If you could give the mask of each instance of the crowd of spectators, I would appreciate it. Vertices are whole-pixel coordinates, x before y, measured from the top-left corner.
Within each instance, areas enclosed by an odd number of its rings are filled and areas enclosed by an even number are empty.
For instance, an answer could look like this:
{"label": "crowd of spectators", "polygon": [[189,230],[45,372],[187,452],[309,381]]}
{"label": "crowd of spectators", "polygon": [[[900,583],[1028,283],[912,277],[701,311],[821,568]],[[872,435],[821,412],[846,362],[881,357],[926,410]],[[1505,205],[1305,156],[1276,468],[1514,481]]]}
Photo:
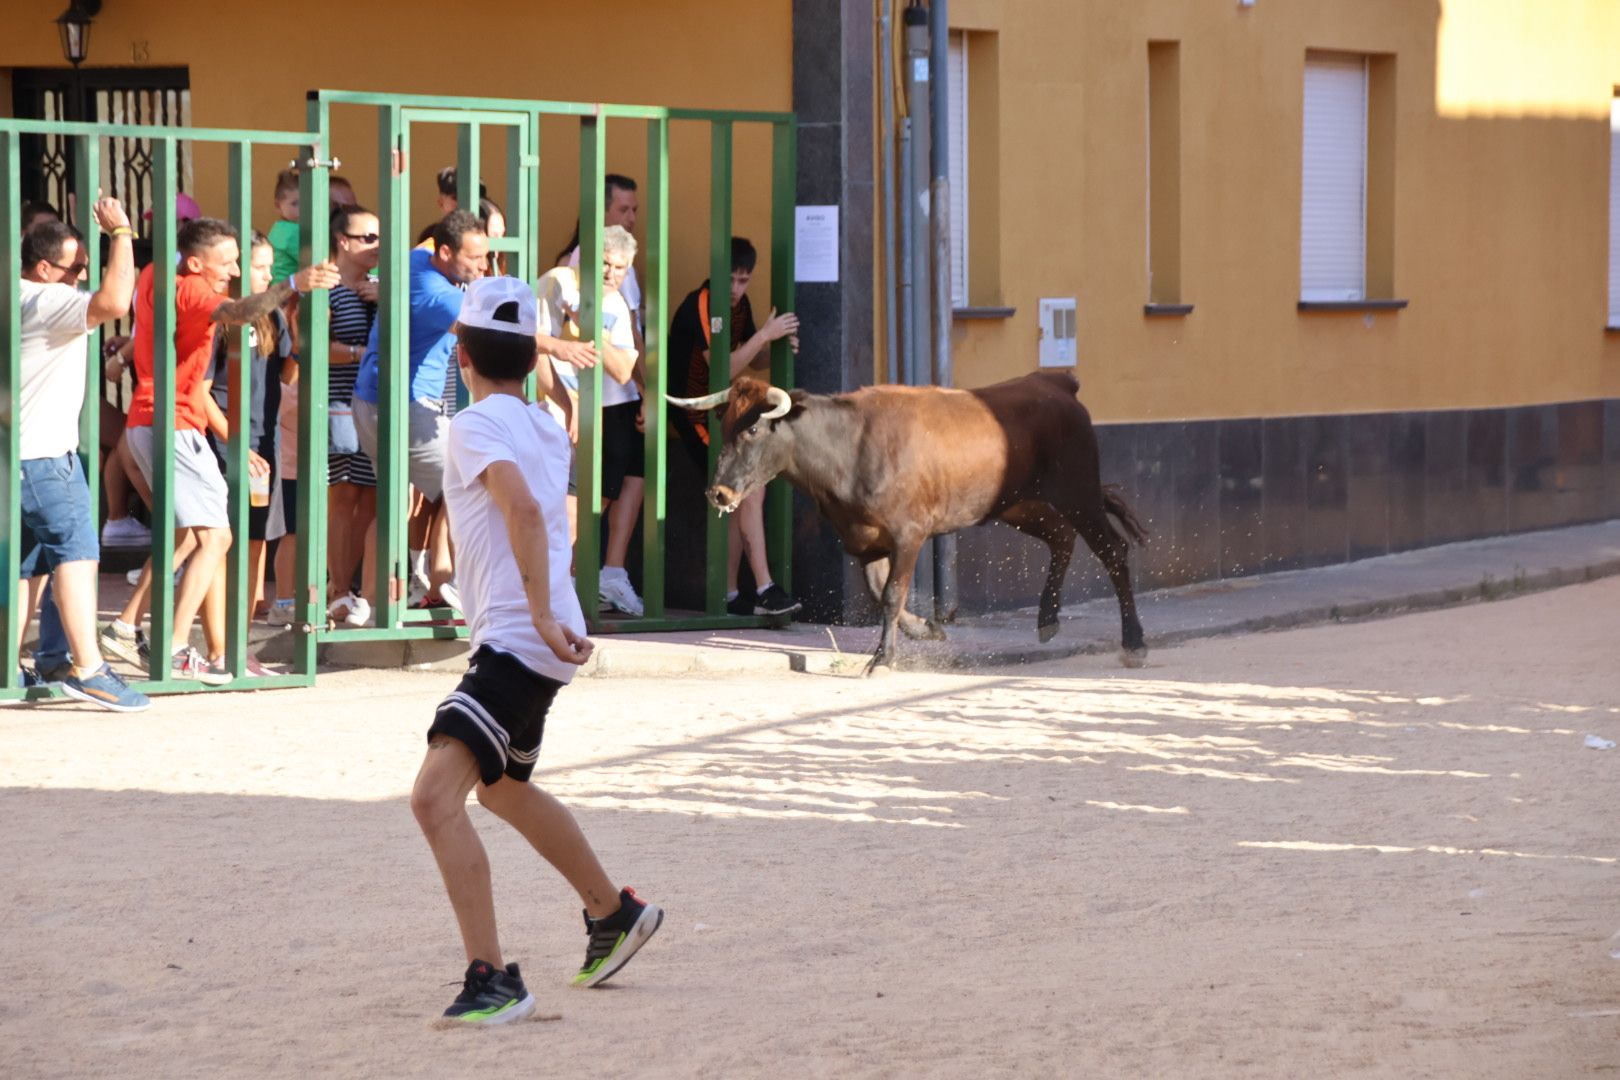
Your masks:
{"label": "crowd of spectators", "polygon": [[[276,221],[247,237],[249,274],[243,282],[238,230],[181,194],[173,288],[175,343],[172,506],[176,577],[171,641],[161,643],[170,678],[225,685],[234,678],[226,662],[226,567],[233,542],[247,542],[252,618],[291,625],[299,472],[319,466],[298,461],[299,403],[298,305],[329,306],[326,590],[330,620],[349,628],[372,625],[382,362],[378,327],[380,223],[341,175],[329,177],[331,258],[300,267],[299,176],[289,169],[277,176],[272,198]],[[129,574],[134,590],[119,613],[97,632],[100,549],[147,547],[156,451],[154,311],[158,266],[135,267],[133,226],[117,200],[101,198],[87,215],[107,242],[102,281],[86,283],[89,239],[44,203],[24,205],[20,430],[23,596],[16,615],[24,630],[37,611],[40,635],[23,682],[58,684],[72,696],[120,711],[145,708],[149,702],[103,660],[103,652],[144,668],[152,651],[143,624],[150,605],[153,562]],[[645,486],[645,312],[635,268],[638,195],[634,179],[610,173],[604,195],[602,341],[588,341],[580,331],[579,231],[533,284],[539,304],[538,346],[552,365],[546,404],[573,443],[578,439],[579,371],[602,365],[601,490],[606,542],[600,577],[600,607],[638,617],[645,611],[626,564]],[[438,218],[422,232],[405,265],[409,296],[407,458],[410,487],[408,605],[459,612],[460,602],[443,492],[448,425],[465,393],[454,360],[457,322],[468,283],[506,272],[506,260],[490,243],[506,235],[505,215],[482,188],[476,211],[458,206],[455,169],[438,173]],[[727,606],[732,613],[786,615],[800,606],[772,578],[765,556],[762,496],[754,495],[730,521]],[[748,240],[734,238],[728,300],[733,325],[730,375],[769,378],[769,344],[786,337],[797,350],[797,318],[773,311],[757,325],[746,293],[757,257]],[[665,339],[671,393],[709,393],[710,283],[704,280],[676,309]],[[227,509],[227,452],[239,394],[245,396],[249,535],[234,537]],[[79,417],[92,391],[101,410],[100,471],[107,509],[99,531],[79,453]],[[671,433],[706,471],[708,428],[703,417],[670,409]],[[106,336],[103,386],[87,387],[87,342],[93,329],[121,324],[128,333]],[[756,587],[745,596],[737,586],[745,556]],[[570,536],[577,536],[577,500],[569,484]],[[271,673],[250,655],[249,674]],[[200,621],[202,649],[193,646],[195,621]]]}

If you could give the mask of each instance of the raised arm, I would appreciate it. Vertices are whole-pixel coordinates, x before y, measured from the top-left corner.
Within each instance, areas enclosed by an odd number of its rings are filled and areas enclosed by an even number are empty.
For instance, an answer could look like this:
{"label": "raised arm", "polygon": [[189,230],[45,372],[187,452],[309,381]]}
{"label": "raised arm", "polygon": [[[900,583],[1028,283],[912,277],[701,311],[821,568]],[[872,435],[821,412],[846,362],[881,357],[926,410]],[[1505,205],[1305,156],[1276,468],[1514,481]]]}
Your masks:
{"label": "raised arm", "polygon": [[534,626],[553,654],[566,663],[583,664],[592,653],[593,644],[556,620],[550,594],[550,560],[548,532],[540,506],[534,499],[518,466],[510,461],[500,460],[490,464],[480,476],[480,480],[502,514]]}
{"label": "raised arm", "polygon": [[327,262],[302,269],[289,280],[272,284],[265,292],[223,302],[214,309],[212,319],[215,323],[226,326],[239,326],[251,323],[282,306],[294,292],[306,294],[316,289],[329,289],[341,280],[334,263]]}
{"label": "raised arm", "polygon": [[100,287],[92,296],[87,313],[87,329],[93,329],[104,323],[118,319],[128,313],[136,281],[133,253],[133,232],[126,213],[117,199],[103,197],[97,200],[92,211],[98,226],[111,237],[109,257]]}
{"label": "raised arm", "polygon": [[796,335],[799,323],[796,315],[791,312],[778,314],[773,307],[766,322],[746,341],[734,348],[730,356],[730,378],[735,379],[751,366],[764,367],[762,361],[768,359],[768,353],[764,352],[769,344],[781,338]]}

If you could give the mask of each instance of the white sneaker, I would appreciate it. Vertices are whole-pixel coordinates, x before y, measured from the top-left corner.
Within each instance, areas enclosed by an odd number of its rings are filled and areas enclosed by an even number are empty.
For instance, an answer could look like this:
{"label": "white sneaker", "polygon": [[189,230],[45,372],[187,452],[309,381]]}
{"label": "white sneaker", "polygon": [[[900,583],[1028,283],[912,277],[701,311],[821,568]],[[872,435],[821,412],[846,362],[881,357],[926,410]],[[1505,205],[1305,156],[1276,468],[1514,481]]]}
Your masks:
{"label": "white sneaker", "polygon": [[444,606],[449,608],[460,614],[463,610],[459,591],[453,582],[448,582],[440,586],[439,593]]}
{"label": "white sneaker", "polygon": [[599,598],[602,604],[635,617],[643,617],[645,608],[642,600],[635,591],[627,576],[622,573],[610,576],[604,571],[599,579]]}
{"label": "white sneaker", "polygon": [[355,628],[362,628],[371,626],[373,621],[373,611],[368,601],[362,597],[356,596],[351,596],[347,613],[342,620],[345,625]]}
{"label": "white sneaker", "polygon": [[428,578],[413,573],[409,584],[406,603],[406,608],[416,608],[422,605],[431,589],[431,583]]}
{"label": "white sneaker", "polygon": [[151,532],[147,527],[133,517],[124,517],[117,519],[110,519],[104,524],[101,535],[101,545],[105,547],[145,547],[151,544]]}
{"label": "white sneaker", "polygon": [[289,626],[293,623],[295,616],[295,605],[292,599],[278,599],[272,605],[266,617],[267,624],[274,626]]}

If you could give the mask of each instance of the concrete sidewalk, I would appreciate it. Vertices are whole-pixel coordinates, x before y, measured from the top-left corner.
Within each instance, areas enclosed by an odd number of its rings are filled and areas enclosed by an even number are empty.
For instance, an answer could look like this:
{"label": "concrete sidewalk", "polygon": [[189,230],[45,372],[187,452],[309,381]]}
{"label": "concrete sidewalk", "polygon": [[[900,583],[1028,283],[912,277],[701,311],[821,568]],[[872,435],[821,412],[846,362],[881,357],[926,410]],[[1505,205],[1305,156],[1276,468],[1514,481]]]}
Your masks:
{"label": "concrete sidewalk", "polygon": [[[1602,523],[1435,547],[1328,567],[1211,582],[1140,594],[1138,603],[1150,650],[1201,637],[1363,618],[1507,597],[1620,573],[1620,519]],[[797,624],[783,629],[597,636],[595,656],[581,673],[588,676],[711,674],[766,671],[859,672],[877,643],[877,627],[833,627]],[[1119,650],[1119,610],[1112,596],[1065,607],[1058,635],[1045,645],[1037,642],[1035,609],[966,618],[947,628],[947,642],[902,642],[902,667],[949,669],[1031,663],[1087,653],[1107,653]]]}
{"label": "concrete sidewalk", "polygon": [[[1139,612],[1151,651],[1193,638],[1361,618],[1505,597],[1620,573],[1620,519],[1602,523],[1435,547],[1328,567],[1211,582],[1138,594]],[[595,656],[580,672],[585,676],[668,676],[782,672],[859,673],[876,645],[878,628],[796,624],[779,629],[597,635]],[[1087,653],[1112,653],[1119,648],[1118,604],[1111,596],[1065,607],[1058,634],[1046,645],[1037,641],[1035,608],[965,618],[947,628],[946,642],[902,640],[901,667],[944,670],[1032,663]],[[320,665],[461,670],[467,654],[466,641],[323,643]],[[254,623],[250,647],[270,664],[290,657],[290,633]],[[104,622],[129,593],[120,575],[103,576]]]}

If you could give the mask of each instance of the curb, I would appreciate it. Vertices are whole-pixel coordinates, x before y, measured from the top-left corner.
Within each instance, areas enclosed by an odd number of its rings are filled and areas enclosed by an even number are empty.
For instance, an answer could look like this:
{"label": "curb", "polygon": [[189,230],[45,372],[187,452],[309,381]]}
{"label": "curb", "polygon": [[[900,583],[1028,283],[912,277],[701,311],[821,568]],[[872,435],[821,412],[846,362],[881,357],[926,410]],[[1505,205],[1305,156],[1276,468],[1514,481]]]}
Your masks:
{"label": "curb", "polygon": [[[1518,565],[1508,578],[1486,573],[1476,582],[1342,602],[1311,603],[1288,610],[1243,618],[1213,619],[1206,625],[1146,634],[1149,649],[1167,648],[1197,639],[1363,620],[1505,599],[1620,575],[1620,557],[1529,572]],[[797,673],[842,676],[860,675],[869,659],[868,653],[803,648],[796,641],[776,645],[765,639],[746,649],[638,640],[628,634],[597,637],[595,654],[577,673],[582,678],[671,677]],[[1013,667],[1119,651],[1117,636],[1080,629],[1084,617],[1073,608],[1065,620],[1078,634],[1065,643],[1023,647],[999,645],[981,653],[958,647],[904,655],[899,670],[921,672]],[[323,644],[319,662],[341,667],[395,667],[413,670],[460,671],[469,650],[465,640]],[[958,624],[958,633],[971,627]]]}

